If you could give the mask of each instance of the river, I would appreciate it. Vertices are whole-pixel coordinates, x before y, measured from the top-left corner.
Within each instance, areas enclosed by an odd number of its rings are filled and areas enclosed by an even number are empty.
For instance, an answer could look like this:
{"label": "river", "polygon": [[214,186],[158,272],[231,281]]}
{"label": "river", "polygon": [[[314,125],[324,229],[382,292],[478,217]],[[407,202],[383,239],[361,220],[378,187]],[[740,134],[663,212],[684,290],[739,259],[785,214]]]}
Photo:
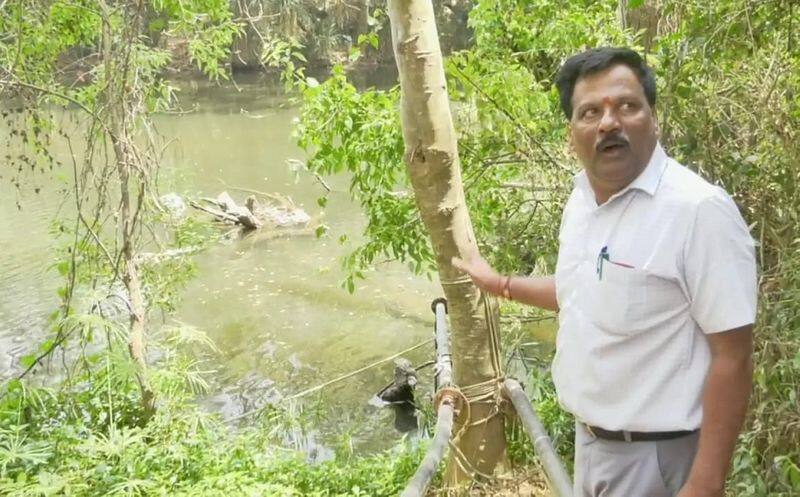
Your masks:
{"label": "river", "polygon": [[[320,238],[305,236],[259,241],[249,238],[215,246],[195,256],[199,271],[182,294],[178,311],[166,322],[188,324],[206,332],[221,350],[206,367],[213,370],[210,393],[200,401],[203,408],[229,417],[325,381],[405,349],[431,337],[433,321],[429,303],[442,292],[436,282],[411,274],[405,266],[395,263],[379,264],[351,295],[341,288],[340,257],[353,247],[337,241],[343,233],[357,240],[364,225],[363,214],[347,193],[347,178],[340,176],[327,179],[333,189],[323,213],[330,234]],[[238,79],[237,85],[190,81],[182,83],[180,97],[185,113],[156,115],[155,122],[161,135],[173,139],[162,164],[161,194],[170,191],[189,196],[216,196],[226,185],[288,195],[312,216],[323,215],[315,199],[324,191],[312,176],[293,173],[286,160],[304,158],[292,140],[292,125],[298,114],[276,87],[257,75]],[[64,170],[28,176],[26,182],[41,189],[37,194],[31,188],[15,189],[4,174],[0,182],[0,309],[0,381],[19,371],[18,357],[30,352],[47,333],[46,317],[56,307],[59,278],[52,268],[54,239],[50,232],[51,221],[59,210]],[[324,389],[324,413],[319,420],[320,439],[328,441],[348,435],[357,447],[380,448],[401,437],[394,429],[391,410],[372,407],[367,400],[391,378],[393,366],[389,363]],[[417,364],[433,356],[429,346],[406,356]],[[241,200],[245,194],[229,189],[233,197]]]}

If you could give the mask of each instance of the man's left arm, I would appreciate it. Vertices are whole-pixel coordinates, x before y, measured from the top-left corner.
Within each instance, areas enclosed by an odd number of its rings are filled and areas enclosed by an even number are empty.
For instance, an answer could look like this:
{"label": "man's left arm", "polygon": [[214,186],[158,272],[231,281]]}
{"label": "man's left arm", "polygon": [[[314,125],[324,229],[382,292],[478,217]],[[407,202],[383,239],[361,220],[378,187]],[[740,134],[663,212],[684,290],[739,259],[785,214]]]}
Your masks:
{"label": "man's left arm", "polygon": [[708,197],[697,206],[696,216],[684,250],[685,279],[691,304],[691,314],[708,341],[711,359],[702,393],[702,417],[698,450],[687,481],[677,497],[722,497],[727,474],[737,438],[746,414],[752,383],[753,324],[756,316],[757,294],[757,278],[753,240],[745,223],[732,200],[725,195],[720,194]]}
{"label": "man's left arm", "polygon": [[723,332],[710,334],[707,337],[711,352],[711,362],[703,393],[703,415],[698,450],[687,482],[677,497],[722,497],[724,493],[724,486],[737,438],[745,418],[752,385],[752,370],[753,326],[749,325]]}

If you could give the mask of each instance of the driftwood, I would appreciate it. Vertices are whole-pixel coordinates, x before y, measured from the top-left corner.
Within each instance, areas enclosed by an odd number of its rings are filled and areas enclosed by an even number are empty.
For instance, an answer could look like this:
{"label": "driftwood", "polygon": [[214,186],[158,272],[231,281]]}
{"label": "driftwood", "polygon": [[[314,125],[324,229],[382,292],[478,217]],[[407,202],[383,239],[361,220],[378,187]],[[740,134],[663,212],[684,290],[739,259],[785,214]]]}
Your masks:
{"label": "driftwood", "polygon": [[[224,212],[235,217],[238,223],[249,229],[257,229],[261,227],[260,221],[256,218],[255,214],[246,207],[238,205],[227,192],[222,192],[213,202]],[[205,199],[203,200],[213,201],[209,199]]]}
{"label": "driftwood", "polygon": [[308,227],[312,218],[303,210],[295,206],[293,202],[289,198],[277,205],[273,202],[265,203],[259,203],[254,195],[250,195],[246,200],[246,206],[264,225],[276,228],[299,227]]}
{"label": "driftwood", "polygon": [[206,212],[216,217],[222,221],[228,221],[234,223],[238,223],[238,219],[232,215],[226,213],[222,211],[208,207],[203,206],[194,200],[189,201],[190,206],[202,211]]}
{"label": "driftwood", "polygon": [[277,194],[269,194],[249,190],[270,200],[266,203],[260,203],[253,194],[246,199],[244,206],[238,205],[227,192],[223,192],[216,198],[204,197],[200,199],[207,205],[202,205],[195,201],[190,201],[191,206],[215,216],[219,221],[234,223],[251,230],[262,228],[293,228],[305,231],[311,229],[310,225],[312,220],[308,214],[300,208],[295,206],[291,199]]}

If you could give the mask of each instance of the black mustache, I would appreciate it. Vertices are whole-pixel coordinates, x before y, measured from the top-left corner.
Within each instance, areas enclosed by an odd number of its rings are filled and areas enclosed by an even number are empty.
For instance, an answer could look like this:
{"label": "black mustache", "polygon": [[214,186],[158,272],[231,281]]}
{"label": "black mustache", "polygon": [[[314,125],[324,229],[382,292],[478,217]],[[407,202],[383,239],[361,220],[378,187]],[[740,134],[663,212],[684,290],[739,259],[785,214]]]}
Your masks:
{"label": "black mustache", "polygon": [[609,136],[600,141],[596,146],[596,151],[601,151],[610,146],[615,145],[619,145],[626,146],[629,144],[628,140],[623,137],[618,135]]}

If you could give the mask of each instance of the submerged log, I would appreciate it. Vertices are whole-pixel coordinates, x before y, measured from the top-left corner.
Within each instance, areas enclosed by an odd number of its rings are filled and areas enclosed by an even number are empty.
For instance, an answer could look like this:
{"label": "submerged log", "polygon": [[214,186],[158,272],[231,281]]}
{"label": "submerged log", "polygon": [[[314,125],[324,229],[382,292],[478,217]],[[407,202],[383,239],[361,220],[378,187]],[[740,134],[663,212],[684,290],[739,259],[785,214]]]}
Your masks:
{"label": "submerged log", "polygon": [[258,202],[255,196],[251,195],[246,200],[246,206],[262,223],[276,228],[299,227],[304,227],[309,225],[311,218],[303,209],[297,207],[290,201],[281,202],[278,206],[274,202],[264,203]]}

